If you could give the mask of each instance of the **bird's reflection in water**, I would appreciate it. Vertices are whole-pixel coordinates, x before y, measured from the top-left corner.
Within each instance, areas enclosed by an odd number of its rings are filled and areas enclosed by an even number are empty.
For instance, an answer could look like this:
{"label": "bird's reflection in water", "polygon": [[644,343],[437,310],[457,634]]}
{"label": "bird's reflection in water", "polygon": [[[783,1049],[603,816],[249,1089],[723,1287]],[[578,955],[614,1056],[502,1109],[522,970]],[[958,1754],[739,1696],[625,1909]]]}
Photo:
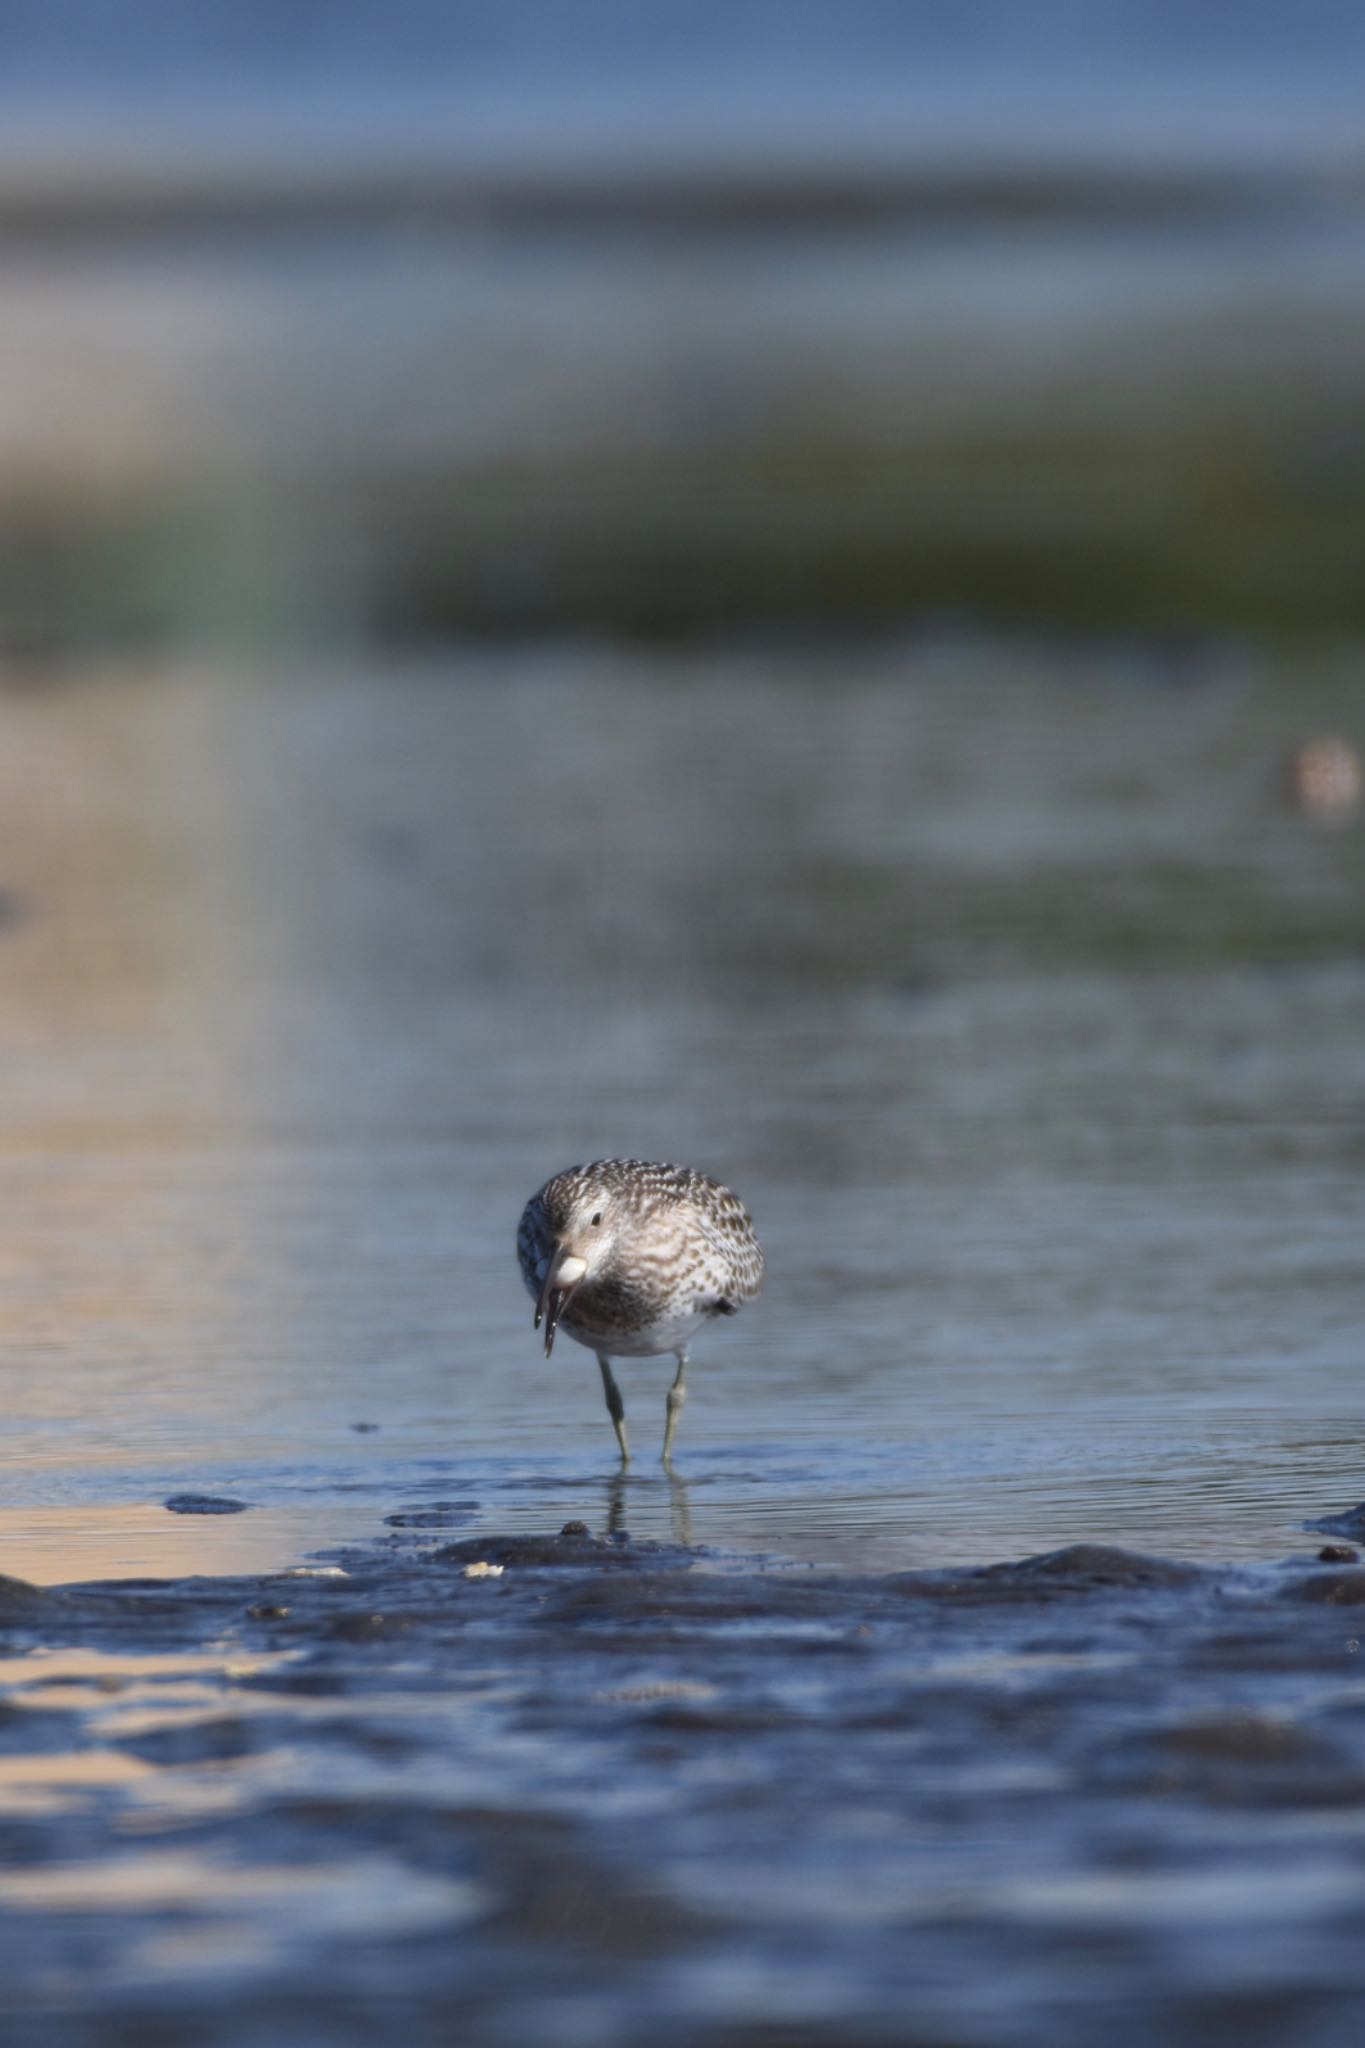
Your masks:
{"label": "bird's reflection in water", "polygon": [[[689,1490],[687,1484],[670,1466],[664,1470],[669,1496],[671,1540],[677,1545],[691,1549],[693,1541]],[[632,1483],[631,1476],[619,1469],[607,1482],[606,1534],[611,1538],[628,1534],[626,1514],[628,1489]],[[635,1484],[653,1485],[652,1481],[635,1480]]]}

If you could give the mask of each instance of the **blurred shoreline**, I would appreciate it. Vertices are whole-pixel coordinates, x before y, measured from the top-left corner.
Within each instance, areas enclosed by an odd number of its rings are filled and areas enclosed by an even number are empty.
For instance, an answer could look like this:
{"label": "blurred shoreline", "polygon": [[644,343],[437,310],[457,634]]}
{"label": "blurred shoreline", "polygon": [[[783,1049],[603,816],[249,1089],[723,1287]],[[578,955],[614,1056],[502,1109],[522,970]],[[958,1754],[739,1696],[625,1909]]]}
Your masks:
{"label": "blurred shoreline", "polygon": [[[922,10],[859,9],[837,37],[819,8],[794,10],[779,61],[757,16],[704,10],[684,25],[690,65],[590,5],[561,23],[563,77],[523,61],[536,38],[509,19],[464,62],[465,11],[416,13],[442,60],[368,78],[349,9],[328,26],[334,63],[309,84],[302,46],[278,51],[273,96],[253,100],[224,57],[170,41],[139,102],[111,90],[83,128],[74,98],[16,106],[0,154],[0,658],[36,669],[100,650],[294,642],[395,645],[568,633],[655,640],[808,630],[856,634],[940,625],[1108,634],[1358,634],[1365,625],[1365,157],[1343,105],[1344,58],[1258,13],[1243,23],[1236,64],[1215,61],[1214,10],[1194,10],[1191,51],[1136,11],[1091,29],[1093,70],[1065,10],[1044,10],[1025,39],[1002,11],[998,61],[938,33]],[[240,59],[274,48],[265,16],[242,23]],[[151,10],[131,24],[160,50]]]}
{"label": "blurred shoreline", "polygon": [[617,162],[554,156],[540,166],[500,167],[456,162],[274,156],[111,153],[58,161],[0,159],[0,239],[59,247],[93,238],[102,246],[164,236],[250,233],[258,238],[307,230],[479,228],[510,233],[635,230],[653,233],[854,232],[862,228],[958,229],[1005,223],[1082,223],[1094,226],[1198,226],[1365,207],[1365,152],[1340,149],[1271,165],[1251,155],[1147,162],[1048,150],[1046,145],[988,162],[943,158],[900,162],[846,155],[822,162],[802,152],[776,162],[712,155],[701,161]]}

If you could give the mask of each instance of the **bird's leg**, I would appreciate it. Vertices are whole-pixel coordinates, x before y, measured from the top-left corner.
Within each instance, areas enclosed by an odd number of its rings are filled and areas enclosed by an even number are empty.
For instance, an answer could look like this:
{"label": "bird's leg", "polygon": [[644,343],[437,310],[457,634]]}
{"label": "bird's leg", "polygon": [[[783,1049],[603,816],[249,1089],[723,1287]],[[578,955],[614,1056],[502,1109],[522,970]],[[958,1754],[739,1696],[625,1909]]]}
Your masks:
{"label": "bird's leg", "polygon": [[685,1374],[688,1361],[687,1351],[684,1347],[676,1353],[678,1364],[676,1375],[666,1398],[666,1427],[662,1455],[662,1461],[669,1464],[679,1416],[686,1400]]}
{"label": "bird's leg", "polygon": [[598,1363],[601,1372],[606,1403],[613,1425],[620,1450],[623,1465],[629,1462],[630,1455],[623,1400],[607,1357],[599,1354]]}

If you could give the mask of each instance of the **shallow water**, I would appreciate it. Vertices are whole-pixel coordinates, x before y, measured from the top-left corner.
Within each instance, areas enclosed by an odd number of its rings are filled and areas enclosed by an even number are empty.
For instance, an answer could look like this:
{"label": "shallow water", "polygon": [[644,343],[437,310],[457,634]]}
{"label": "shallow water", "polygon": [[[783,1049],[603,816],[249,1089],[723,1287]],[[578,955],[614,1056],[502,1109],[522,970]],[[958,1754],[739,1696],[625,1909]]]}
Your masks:
{"label": "shallow water", "polygon": [[325,1574],[40,1591],[0,1584],[0,1812],[7,2041],[375,2042],[602,2043],[1034,2043],[1351,2044],[1365,2015],[1365,1698],[1359,1668],[1365,1575],[1357,1562],[1201,1569],[1086,1545],[1020,1566],[876,1576],[795,1571],[570,1533],[548,1538],[396,1536]]}
{"label": "shallow water", "polygon": [[[590,1526],[873,1568],[985,1562],[1085,1539],[1216,1560],[1280,1557],[1299,1523],[1361,1494],[1365,837],[1286,813],[1276,780],[1282,750],[1312,729],[1359,724],[1354,652],[1273,661],[1217,646],[1016,645],[948,634],[874,647],[657,655],[552,647],[336,672],[113,671],[0,700],[2,1149],[8,1225],[0,1251],[7,1465],[0,1564],[28,1580],[266,1569],[451,1500],[471,1531]],[[673,1486],[652,1461],[667,1375],[646,1362],[624,1369],[638,1460],[621,1491],[592,1359],[568,1343],[542,1359],[509,1248],[520,1203],[552,1169],[613,1151],[690,1159],[737,1184],[770,1253],[768,1297],[699,1349]],[[200,1520],[161,1507],[186,1490],[237,1497],[250,1511]]]}

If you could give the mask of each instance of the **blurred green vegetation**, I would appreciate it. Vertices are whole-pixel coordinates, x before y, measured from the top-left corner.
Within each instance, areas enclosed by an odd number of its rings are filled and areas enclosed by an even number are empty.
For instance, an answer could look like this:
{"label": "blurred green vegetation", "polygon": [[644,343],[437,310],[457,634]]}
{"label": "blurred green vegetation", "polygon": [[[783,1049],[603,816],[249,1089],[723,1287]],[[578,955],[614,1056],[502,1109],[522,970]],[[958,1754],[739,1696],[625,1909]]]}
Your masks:
{"label": "blurred green vegetation", "polygon": [[475,492],[445,493],[438,485],[377,493],[368,624],[385,635],[562,625],[650,636],[713,632],[757,623],[880,624],[948,613],[981,622],[1093,628],[1347,629],[1365,622],[1365,423],[1317,450],[1295,432],[1171,431],[1138,439],[1047,430],[880,449],[823,444],[564,477],[488,477]]}
{"label": "blurred green vegetation", "polygon": [[925,437],[877,447],[813,434],[807,443],[655,452],[631,460],[407,469],[221,487],[163,482],[113,496],[13,491],[0,519],[0,644],[11,657],[41,659],[92,646],[288,636],[406,644],[463,635],[581,631],[655,640],[770,627],[876,628],[947,616],[975,623],[1094,630],[1357,632],[1365,625],[1365,407],[1350,418],[1270,413],[1241,422],[1036,426]]}

